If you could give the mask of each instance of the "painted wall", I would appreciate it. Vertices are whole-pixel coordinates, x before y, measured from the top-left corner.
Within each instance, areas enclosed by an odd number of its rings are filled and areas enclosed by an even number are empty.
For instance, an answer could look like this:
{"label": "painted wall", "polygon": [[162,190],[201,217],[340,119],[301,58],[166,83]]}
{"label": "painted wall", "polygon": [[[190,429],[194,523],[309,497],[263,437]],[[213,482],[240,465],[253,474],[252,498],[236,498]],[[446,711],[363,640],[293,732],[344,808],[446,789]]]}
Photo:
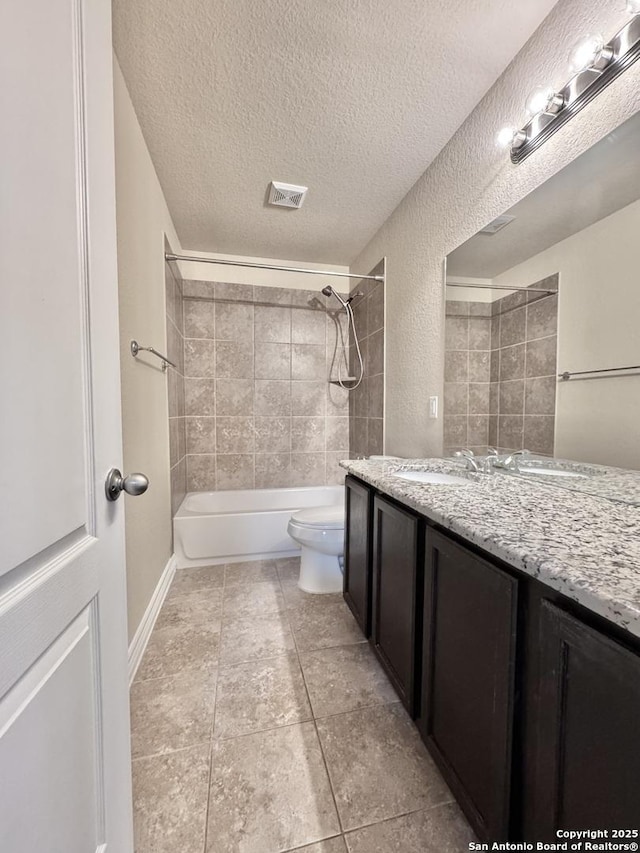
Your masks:
{"label": "painted wall", "polygon": [[142,471],[149,477],[150,486],[146,494],[135,498],[125,497],[126,545],[129,636],[133,637],[172,551],[169,463],[169,434],[167,418],[167,374],[163,373],[157,359],[143,355],[133,360],[128,347],[132,338],[166,353],[164,246],[165,232],[173,248],[180,248],[166,204],[119,67],[114,58],[115,143],[121,371],[124,459],[125,472]]}
{"label": "painted wall", "polygon": [[410,456],[440,455],[442,448],[442,419],[428,419],[428,396],[443,394],[444,323],[443,265],[447,254],[640,109],[640,62],[635,64],[522,165],[512,166],[507,152],[496,147],[496,133],[504,124],[525,122],[524,100],[533,87],[547,82],[561,86],[568,77],[568,52],[575,41],[591,31],[602,31],[608,38],[629,19],[620,0],[604,0],[596,4],[585,0],[561,0],[553,11],[352,265],[352,269],[371,269],[383,255],[387,257],[387,389],[386,452]]}
{"label": "painted wall", "polygon": [[[640,289],[638,285],[637,241],[640,230],[640,201],[624,208],[497,277],[494,283],[521,286],[558,272],[560,276],[558,330],[558,372],[638,364],[638,319],[640,315]],[[557,456],[630,468],[640,469],[640,446],[638,442],[640,418],[640,374],[559,382],[557,388],[555,452]]]}

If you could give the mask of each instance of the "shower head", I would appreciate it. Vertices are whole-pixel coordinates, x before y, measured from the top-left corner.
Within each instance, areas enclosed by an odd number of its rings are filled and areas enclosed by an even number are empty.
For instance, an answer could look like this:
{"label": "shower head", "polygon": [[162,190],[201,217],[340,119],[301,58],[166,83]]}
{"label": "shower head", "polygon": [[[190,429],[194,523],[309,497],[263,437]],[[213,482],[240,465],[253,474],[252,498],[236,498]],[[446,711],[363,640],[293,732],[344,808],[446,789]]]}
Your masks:
{"label": "shower head", "polygon": [[350,300],[345,301],[331,286],[327,286],[321,290],[325,296],[329,297],[332,295],[336,297],[340,302],[345,310]]}

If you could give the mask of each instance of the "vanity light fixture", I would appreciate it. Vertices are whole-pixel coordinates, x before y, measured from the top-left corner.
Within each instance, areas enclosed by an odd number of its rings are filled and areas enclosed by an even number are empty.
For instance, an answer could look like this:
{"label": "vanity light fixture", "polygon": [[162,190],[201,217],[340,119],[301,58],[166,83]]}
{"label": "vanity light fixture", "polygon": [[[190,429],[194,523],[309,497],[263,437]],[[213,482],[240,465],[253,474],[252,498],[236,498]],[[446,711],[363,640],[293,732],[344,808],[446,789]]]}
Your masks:
{"label": "vanity light fixture", "polygon": [[522,128],[505,127],[498,133],[498,144],[510,148],[511,161],[516,164],[521,162],[546,141],[571,118],[599,94],[605,88],[640,57],[640,0],[627,0],[627,10],[632,16],[630,21],[606,43],[601,35],[593,34],[581,39],[572,50],[570,60],[573,76],[563,87],[557,90],[549,86],[537,88],[528,96],[526,105],[530,118]]}

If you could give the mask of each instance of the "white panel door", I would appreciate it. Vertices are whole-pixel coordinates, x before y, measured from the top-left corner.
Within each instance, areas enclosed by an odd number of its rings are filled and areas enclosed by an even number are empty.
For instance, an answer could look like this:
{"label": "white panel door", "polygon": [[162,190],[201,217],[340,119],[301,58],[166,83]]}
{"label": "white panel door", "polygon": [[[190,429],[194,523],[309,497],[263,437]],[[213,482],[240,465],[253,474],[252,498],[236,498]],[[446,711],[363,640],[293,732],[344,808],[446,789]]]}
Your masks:
{"label": "white panel door", "polygon": [[109,0],[1,0],[0,111],[0,553],[0,852],[5,853],[131,853],[132,843],[123,526],[123,501],[107,503],[103,484],[108,470],[121,462],[114,179],[111,26]]}

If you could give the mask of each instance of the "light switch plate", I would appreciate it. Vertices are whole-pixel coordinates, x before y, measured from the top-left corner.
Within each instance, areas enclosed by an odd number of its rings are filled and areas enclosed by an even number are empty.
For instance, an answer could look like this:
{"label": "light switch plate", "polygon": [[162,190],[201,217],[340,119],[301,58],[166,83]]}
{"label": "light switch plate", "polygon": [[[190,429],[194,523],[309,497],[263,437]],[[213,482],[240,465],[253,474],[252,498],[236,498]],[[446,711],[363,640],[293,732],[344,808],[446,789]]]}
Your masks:
{"label": "light switch plate", "polygon": [[429,419],[437,419],[438,415],[438,396],[431,396],[429,399]]}

